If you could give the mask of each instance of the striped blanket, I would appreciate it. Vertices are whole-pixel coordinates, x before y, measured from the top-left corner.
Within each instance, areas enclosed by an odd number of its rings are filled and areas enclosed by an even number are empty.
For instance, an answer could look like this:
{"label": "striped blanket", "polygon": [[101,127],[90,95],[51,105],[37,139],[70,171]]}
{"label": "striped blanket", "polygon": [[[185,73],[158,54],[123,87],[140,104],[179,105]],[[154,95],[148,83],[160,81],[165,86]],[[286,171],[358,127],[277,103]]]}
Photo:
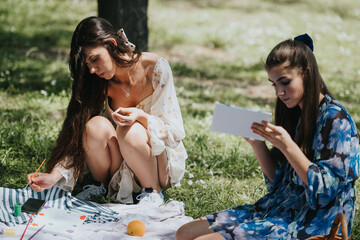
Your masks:
{"label": "striped blanket", "polygon": [[14,207],[15,203],[23,204],[29,198],[41,199],[46,201],[45,205],[55,208],[85,213],[89,216],[84,223],[102,223],[114,221],[118,221],[118,212],[96,203],[77,199],[71,195],[71,192],[67,192],[59,188],[55,187],[46,190],[42,192],[35,192],[29,187],[21,189],[12,189],[0,187],[0,221],[8,226],[14,226],[17,224],[26,224],[30,218],[31,214],[24,213],[18,217],[14,216]]}

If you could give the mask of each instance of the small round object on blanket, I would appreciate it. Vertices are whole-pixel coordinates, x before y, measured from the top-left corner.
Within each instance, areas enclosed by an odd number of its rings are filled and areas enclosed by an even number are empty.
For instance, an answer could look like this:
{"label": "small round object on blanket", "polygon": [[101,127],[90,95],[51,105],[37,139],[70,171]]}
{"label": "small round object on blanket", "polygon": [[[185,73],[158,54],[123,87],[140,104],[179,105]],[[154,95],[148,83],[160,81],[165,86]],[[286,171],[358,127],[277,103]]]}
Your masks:
{"label": "small round object on blanket", "polygon": [[128,224],[127,229],[128,234],[132,236],[138,236],[142,237],[145,233],[146,230],[145,225],[142,221],[138,220],[133,220],[135,221],[132,221]]}

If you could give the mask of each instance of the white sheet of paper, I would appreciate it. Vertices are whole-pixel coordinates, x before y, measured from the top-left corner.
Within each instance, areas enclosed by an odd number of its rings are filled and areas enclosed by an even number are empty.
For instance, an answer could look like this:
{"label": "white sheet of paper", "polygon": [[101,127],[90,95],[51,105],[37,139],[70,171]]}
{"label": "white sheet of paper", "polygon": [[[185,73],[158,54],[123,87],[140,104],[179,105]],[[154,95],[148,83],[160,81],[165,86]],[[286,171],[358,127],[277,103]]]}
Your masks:
{"label": "white sheet of paper", "polygon": [[55,234],[61,236],[72,238],[78,230],[85,220],[87,216],[86,214],[77,212],[60,209],[50,207],[45,205],[38,214],[33,221],[29,226],[29,229],[33,230],[37,230],[45,225],[45,227],[40,231]]}
{"label": "white sheet of paper", "polygon": [[211,127],[211,131],[230,134],[238,136],[260,140],[264,140],[261,136],[253,133],[251,129],[251,125],[255,122],[260,123],[263,121],[270,121],[272,114],[267,112],[253,110],[224,104],[220,103],[216,103]]}

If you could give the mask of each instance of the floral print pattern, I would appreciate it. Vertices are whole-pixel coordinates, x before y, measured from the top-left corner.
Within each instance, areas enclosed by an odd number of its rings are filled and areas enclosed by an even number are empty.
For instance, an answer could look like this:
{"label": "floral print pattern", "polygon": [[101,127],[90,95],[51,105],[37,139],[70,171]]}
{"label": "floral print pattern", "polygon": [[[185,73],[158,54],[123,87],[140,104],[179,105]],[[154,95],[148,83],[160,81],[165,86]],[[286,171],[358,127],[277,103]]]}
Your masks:
{"label": "floral print pattern", "polygon": [[142,102],[144,106],[142,108],[148,115],[148,129],[150,136],[150,141],[154,156],[159,155],[166,150],[168,161],[169,174],[172,185],[179,184],[185,172],[185,161],[187,157],[187,153],[182,141],[185,137],[185,133],[182,116],[174,85],[172,71],[167,60],[160,57],[153,70],[153,78],[152,82],[154,90],[153,94],[143,101]]}
{"label": "floral print pattern", "polygon": [[222,234],[225,239],[287,239],[305,239],[312,236],[328,234],[335,216],[340,212],[344,213],[348,223],[349,235],[353,223],[356,199],[355,181],[359,176],[359,140],[355,123],[345,109],[336,101],[326,95],[320,104],[316,131],[312,147],[312,159],[307,174],[308,186],[302,181],[288,162],[279,164],[272,183],[265,177],[269,193],[264,196],[253,205],[243,205],[212,214],[206,216],[213,230]]}
{"label": "floral print pattern", "polygon": [[[159,58],[153,69],[152,80],[152,84],[154,91],[151,95],[142,100],[136,107],[148,114],[148,130],[150,137],[150,143],[154,157],[165,151],[167,156],[168,163],[169,177],[171,185],[179,184],[185,172],[185,161],[187,157],[187,153],[182,141],[185,136],[182,117],[174,85],[172,72],[169,64],[167,60],[163,58]],[[141,188],[134,179],[134,174],[128,167],[124,161],[123,164],[110,180],[108,197],[113,200],[125,203],[133,203],[132,192],[136,192]],[[108,107],[108,111],[112,111]]]}

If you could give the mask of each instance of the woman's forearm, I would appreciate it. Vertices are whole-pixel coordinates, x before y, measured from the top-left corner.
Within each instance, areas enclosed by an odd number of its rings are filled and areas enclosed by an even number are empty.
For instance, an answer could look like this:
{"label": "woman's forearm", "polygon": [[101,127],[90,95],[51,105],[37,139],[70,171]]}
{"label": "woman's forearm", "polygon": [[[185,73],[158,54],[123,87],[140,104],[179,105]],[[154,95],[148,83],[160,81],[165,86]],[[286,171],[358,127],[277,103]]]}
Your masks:
{"label": "woman's forearm", "polygon": [[271,181],[273,181],[275,174],[276,168],[277,166],[275,161],[271,159],[270,152],[266,145],[264,141],[256,141],[252,143],[251,144],[252,148],[262,169],[264,173],[269,179]]}
{"label": "woman's forearm", "polygon": [[281,150],[285,156],[288,161],[292,166],[298,175],[307,186],[308,186],[307,175],[310,163],[309,159],[308,159],[295,142],[290,142],[288,143],[287,143],[285,148]]}
{"label": "woman's forearm", "polygon": [[50,175],[53,179],[53,180],[55,183],[59,181],[63,176],[60,171],[56,168],[53,168],[53,169],[50,174]]}
{"label": "woman's forearm", "polygon": [[147,129],[148,127],[148,114],[141,110],[140,110],[136,120],[141,124]]}

